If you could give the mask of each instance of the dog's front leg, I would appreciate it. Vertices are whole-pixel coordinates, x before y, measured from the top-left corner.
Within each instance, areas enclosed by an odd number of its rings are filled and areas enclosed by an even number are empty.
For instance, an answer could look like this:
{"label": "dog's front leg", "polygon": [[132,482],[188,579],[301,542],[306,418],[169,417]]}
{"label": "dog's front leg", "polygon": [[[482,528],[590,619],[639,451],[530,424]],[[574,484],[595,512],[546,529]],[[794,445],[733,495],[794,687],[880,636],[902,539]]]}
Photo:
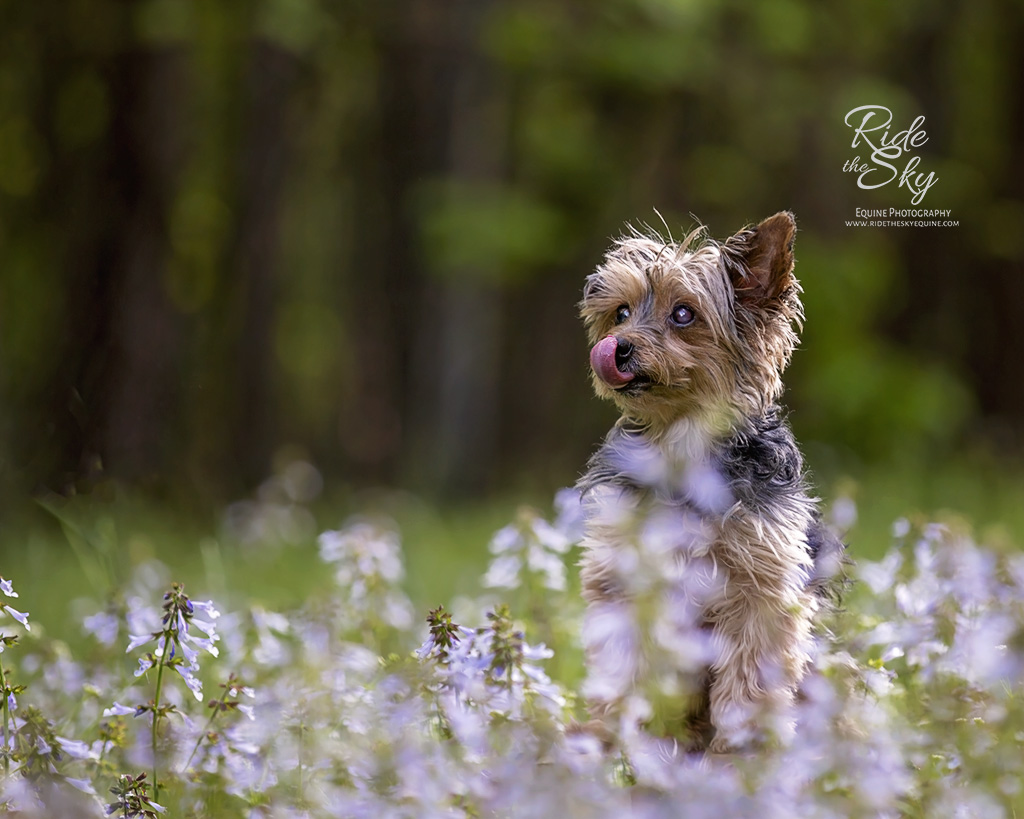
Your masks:
{"label": "dog's front leg", "polygon": [[762,741],[770,724],[777,732],[787,724],[785,715],[794,701],[796,689],[807,665],[811,605],[784,606],[779,600],[765,599],[748,592],[734,598],[716,612],[713,619],[718,656],[714,666],[710,695],[710,715],[716,732],[709,749],[713,753],[725,753]]}

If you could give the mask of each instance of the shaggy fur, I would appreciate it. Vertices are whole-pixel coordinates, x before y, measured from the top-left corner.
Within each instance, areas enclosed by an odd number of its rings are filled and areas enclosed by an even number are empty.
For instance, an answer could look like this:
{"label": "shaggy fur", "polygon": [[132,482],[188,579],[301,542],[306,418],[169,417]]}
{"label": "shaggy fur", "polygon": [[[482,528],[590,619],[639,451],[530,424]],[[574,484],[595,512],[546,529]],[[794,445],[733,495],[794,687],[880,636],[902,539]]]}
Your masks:
{"label": "shaggy fur", "polygon": [[[842,545],[821,523],[804,474],[802,457],[776,403],[782,391],[782,372],[790,360],[803,317],[799,284],[793,275],[795,220],[784,211],[722,242],[701,241],[697,232],[678,244],[635,232],[617,241],[585,286],[581,311],[595,355],[607,359],[594,365],[593,380],[596,395],[614,401],[622,413],[580,481],[587,521],[581,570],[584,597],[591,604],[622,598],[625,582],[617,574],[616,551],[629,547],[628,534],[602,511],[612,505],[640,508],[653,494],[623,466],[638,446],[652,448],[666,465],[714,470],[728,490],[728,503],[722,508],[701,498],[678,496],[660,499],[698,517],[708,544],[706,555],[725,579],[701,605],[705,627],[711,629],[717,657],[705,677],[707,714],[691,714],[691,736],[717,753],[733,749],[759,734],[757,722],[766,714],[783,712],[792,701],[807,665],[811,627],[831,578],[842,561]],[[680,305],[690,309],[694,319],[684,326],[672,319]],[[592,709],[603,716],[615,712],[615,702],[593,702]],[[709,717],[711,732],[700,728]],[[607,362],[613,348],[615,365]]]}

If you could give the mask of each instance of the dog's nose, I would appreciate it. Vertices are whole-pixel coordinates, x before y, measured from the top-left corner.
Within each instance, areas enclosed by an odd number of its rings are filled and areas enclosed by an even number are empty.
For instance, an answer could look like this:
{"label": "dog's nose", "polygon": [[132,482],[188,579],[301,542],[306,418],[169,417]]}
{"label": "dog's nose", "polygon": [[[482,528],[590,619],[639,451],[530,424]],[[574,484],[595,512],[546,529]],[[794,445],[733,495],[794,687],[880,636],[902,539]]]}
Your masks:
{"label": "dog's nose", "polygon": [[623,370],[629,362],[634,352],[634,346],[629,342],[622,339],[617,339],[617,345],[615,355],[615,360],[616,366],[619,370]]}

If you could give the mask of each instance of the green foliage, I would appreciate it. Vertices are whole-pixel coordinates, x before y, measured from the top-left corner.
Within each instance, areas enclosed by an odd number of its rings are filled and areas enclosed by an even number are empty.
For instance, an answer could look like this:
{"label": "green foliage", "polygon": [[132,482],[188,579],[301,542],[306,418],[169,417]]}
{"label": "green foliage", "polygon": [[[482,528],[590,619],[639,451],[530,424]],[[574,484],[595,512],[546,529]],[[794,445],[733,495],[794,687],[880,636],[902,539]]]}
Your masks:
{"label": "green foliage", "polygon": [[900,457],[919,458],[931,447],[948,445],[974,408],[972,396],[958,376],[940,363],[893,347],[878,336],[875,326],[892,312],[892,305],[901,295],[893,247],[886,240],[847,242],[839,250],[806,236],[798,249],[806,313],[810,317],[789,378],[790,390],[798,397],[800,430],[813,437],[846,448],[868,461],[882,460],[895,450]]}
{"label": "green foliage", "polygon": [[489,279],[512,283],[525,278],[542,266],[558,261],[560,241],[564,231],[563,218],[558,211],[524,190],[451,181],[443,184],[425,185],[417,198],[422,226],[422,251],[436,275],[457,280],[461,278],[476,282]]}
{"label": "green foliage", "polygon": [[[0,475],[5,486],[63,489],[104,469],[131,481],[157,476],[220,494],[259,480],[277,446],[290,441],[307,448],[330,474],[371,481],[432,474],[413,443],[434,438],[442,414],[486,418],[487,443],[453,455],[457,468],[478,457],[496,474],[514,476],[537,465],[568,475],[606,421],[587,397],[580,334],[572,318],[580,281],[624,222],[652,221],[655,206],[676,232],[701,219],[719,237],[782,207],[799,216],[797,253],[807,306],[806,338],[789,387],[796,422],[845,467],[954,446],[968,433],[989,434],[989,417],[1016,418],[1022,375],[1004,351],[1018,346],[1014,283],[1024,254],[1024,206],[1016,173],[1019,7],[1007,1],[943,9],[926,0],[894,5],[783,0],[752,6],[732,0],[617,0],[485,3],[466,16],[451,4],[419,16],[411,4],[298,0],[213,4],[186,0],[71,0],[60,5],[4,2],[0,52]],[[951,209],[962,225],[946,232],[842,229],[854,207],[898,203],[860,190],[839,169],[849,153],[843,114],[864,102],[887,104],[902,118],[927,117],[926,163],[940,176],[931,204]],[[533,401],[517,368],[438,355],[425,375],[424,351],[442,348],[431,294],[482,285],[493,293],[495,316],[480,347],[505,352],[524,349],[523,334],[543,340],[550,380],[567,391],[541,424],[521,407]],[[437,384],[474,383],[466,407],[452,407]],[[127,457],[110,443],[126,422],[137,445]],[[351,430],[369,416],[372,445],[350,445]],[[126,363],[142,350],[160,353],[136,366]]]}

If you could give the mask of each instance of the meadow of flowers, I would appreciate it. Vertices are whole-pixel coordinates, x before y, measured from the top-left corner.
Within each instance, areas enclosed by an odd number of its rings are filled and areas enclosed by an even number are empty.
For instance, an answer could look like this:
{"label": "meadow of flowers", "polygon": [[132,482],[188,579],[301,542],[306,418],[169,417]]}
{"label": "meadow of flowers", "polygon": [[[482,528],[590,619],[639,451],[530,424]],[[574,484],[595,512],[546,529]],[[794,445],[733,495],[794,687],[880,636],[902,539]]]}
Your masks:
{"label": "meadow of flowers", "polygon": [[[0,686],[2,690],[2,811],[25,817],[145,816],[286,818],[301,817],[850,817],[1011,817],[1024,814],[1024,555],[977,544],[965,530],[902,519],[893,524],[893,547],[880,562],[855,564],[843,602],[821,627],[814,664],[793,714],[759,750],[720,759],[684,753],[667,725],[682,680],[708,660],[708,648],[688,612],[684,580],[674,571],[686,526],[664,509],[626,520],[636,547],[627,556],[631,603],[586,613],[573,583],[581,523],[578,496],[568,489],[557,496],[551,521],[526,509],[490,541],[491,560],[477,595],[416,612],[405,592],[400,533],[381,520],[355,519],[318,537],[320,570],[333,576],[332,592],[289,612],[227,605],[175,582],[173,567],[149,561],[135,567],[128,585],[108,600],[93,600],[78,640],[68,645],[33,632],[32,600],[18,596],[18,577],[0,579]],[[586,729],[586,698],[620,698],[624,706],[610,740]],[[261,515],[287,517],[284,511],[255,503],[243,516],[250,523]],[[856,511],[846,501],[832,507],[836,525],[847,524]],[[582,670],[584,649],[594,660]]]}

